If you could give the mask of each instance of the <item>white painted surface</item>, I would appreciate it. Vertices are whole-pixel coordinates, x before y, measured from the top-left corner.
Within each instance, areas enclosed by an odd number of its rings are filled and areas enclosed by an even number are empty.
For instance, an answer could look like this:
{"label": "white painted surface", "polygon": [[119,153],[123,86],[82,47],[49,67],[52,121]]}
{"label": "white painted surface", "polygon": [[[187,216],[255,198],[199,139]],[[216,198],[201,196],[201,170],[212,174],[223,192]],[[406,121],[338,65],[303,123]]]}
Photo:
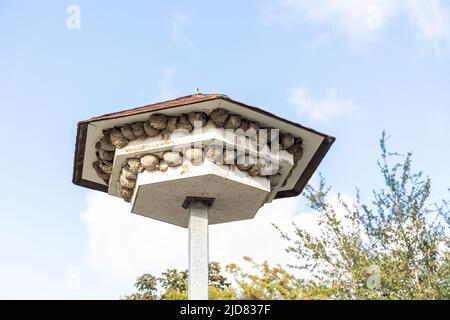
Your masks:
{"label": "white painted surface", "polygon": [[95,148],[95,144],[101,139],[103,135],[102,128],[97,127],[92,125],[88,125],[86,143],[86,148],[84,156],[84,162],[82,175],[82,179],[94,182],[100,184],[107,185],[97,174],[92,165],[97,159],[95,153],[96,152]]}
{"label": "white painted surface", "polygon": [[[283,187],[278,188],[280,191],[292,189],[296,183],[322,142],[324,138],[318,134],[296,126],[282,120],[278,120],[254,110],[246,108],[238,104],[222,99],[215,100],[170,108],[154,112],[148,112],[136,115],[128,116],[115,119],[93,121],[88,126],[88,134],[87,138],[82,177],[83,179],[102,184],[104,183],[96,174],[91,162],[95,161],[95,150],[94,145],[100,139],[102,130],[127,123],[131,123],[137,121],[146,121],[152,113],[163,113],[169,115],[175,115],[197,111],[203,111],[207,113],[216,108],[223,108],[233,113],[238,114],[247,119],[260,122],[263,125],[273,127],[292,134],[295,136],[300,136],[303,140],[304,154],[302,159],[292,168],[292,172]],[[132,141],[128,150],[131,149],[135,141]],[[115,153],[121,153],[120,149]]]}
{"label": "white painted surface", "polygon": [[208,267],[209,257],[208,248],[209,244],[208,233],[208,206],[200,201],[195,201],[190,203],[189,208],[189,239],[188,244],[189,248],[188,261],[188,296],[189,300],[208,300]]}
{"label": "white painted surface", "polygon": [[134,194],[131,203],[132,207],[131,211],[137,214],[184,227],[188,227],[188,216],[186,210],[181,207],[186,197],[207,197],[216,199],[214,203],[209,210],[209,223],[214,224],[249,219],[253,218],[261,206],[265,203],[270,192],[270,181],[264,177],[250,177],[247,173],[226,165],[219,165],[206,161],[200,165],[195,165],[187,162],[176,168],[170,168],[165,172],[155,171],[139,173]]}
{"label": "white painted surface", "polygon": [[267,126],[279,129],[280,131],[287,132],[297,137],[298,136],[302,138],[303,142],[302,146],[304,151],[303,157],[292,170],[292,173],[286,182],[285,186],[282,187],[278,190],[290,190],[293,188],[303,172],[322,142],[324,138],[318,134],[298,127],[284,121],[275,119],[253,110],[245,108],[235,103],[221,99],[219,102],[219,107],[240,115],[245,118],[258,122],[263,126]]}
{"label": "white painted surface", "polygon": [[[115,196],[120,197],[118,190],[118,182],[121,169],[125,164],[127,159],[135,157],[138,158],[150,153],[173,150],[182,150],[188,146],[196,146],[205,147],[209,144],[216,144],[226,145],[230,147],[252,155],[256,157],[258,153],[256,146],[246,137],[235,139],[235,135],[231,135],[223,129],[218,129],[212,124],[208,124],[198,132],[195,130],[190,134],[185,136],[173,137],[169,139],[162,139],[160,135],[153,137],[131,141],[125,148],[117,149],[115,155],[113,171],[111,175],[110,184],[108,194]],[[267,202],[271,202],[282,187],[283,183],[288,176],[294,166],[293,160],[293,156],[285,150],[279,150],[279,154],[265,153],[260,152],[258,156],[262,156],[274,162],[278,162],[280,166],[280,171],[282,178],[279,185],[270,190],[271,195],[267,198]],[[153,172],[157,175],[159,173]]]}

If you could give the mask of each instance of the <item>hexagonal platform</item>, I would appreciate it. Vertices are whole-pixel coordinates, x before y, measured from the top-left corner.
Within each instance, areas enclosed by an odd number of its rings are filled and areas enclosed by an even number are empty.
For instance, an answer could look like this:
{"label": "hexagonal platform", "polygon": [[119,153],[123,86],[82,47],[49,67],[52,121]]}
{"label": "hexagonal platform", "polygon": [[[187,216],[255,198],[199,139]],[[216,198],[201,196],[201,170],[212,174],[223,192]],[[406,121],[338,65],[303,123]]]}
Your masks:
{"label": "hexagonal platform", "polygon": [[181,207],[186,197],[201,197],[216,198],[209,210],[209,224],[214,224],[249,219],[253,218],[261,206],[265,203],[270,191],[270,183],[266,178],[258,177],[250,177],[245,173],[235,168],[206,161],[199,165],[194,165],[190,163],[185,163],[177,168],[170,168],[165,172],[144,172],[139,174],[134,194],[132,200],[132,212],[141,215],[183,227],[188,227],[188,211]]}

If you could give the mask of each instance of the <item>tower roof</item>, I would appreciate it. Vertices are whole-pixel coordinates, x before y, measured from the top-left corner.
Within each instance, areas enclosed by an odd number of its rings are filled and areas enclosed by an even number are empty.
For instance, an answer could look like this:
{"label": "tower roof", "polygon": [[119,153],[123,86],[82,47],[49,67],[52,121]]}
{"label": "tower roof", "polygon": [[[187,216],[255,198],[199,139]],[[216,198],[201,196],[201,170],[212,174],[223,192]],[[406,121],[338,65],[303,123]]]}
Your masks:
{"label": "tower roof", "polygon": [[152,113],[174,112],[178,110],[183,111],[194,108],[206,109],[213,106],[231,105],[234,112],[247,114],[251,118],[256,116],[260,122],[267,125],[281,128],[288,132],[293,130],[297,132],[301,132],[314,137],[315,144],[307,163],[303,167],[294,181],[290,183],[288,189],[278,191],[275,198],[280,198],[296,196],[300,194],[335,140],[335,138],[281,117],[259,108],[232,99],[228,96],[223,94],[196,94],[180,97],[175,99],[147,105],[94,117],[78,122],[73,172],[73,183],[77,185],[104,192],[108,192],[108,184],[90,178],[88,171],[92,169],[87,160],[91,158],[94,149],[93,142],[95,138],[90,139],[90,136],[98,135],[103,129],[134,121],[141,121]]}

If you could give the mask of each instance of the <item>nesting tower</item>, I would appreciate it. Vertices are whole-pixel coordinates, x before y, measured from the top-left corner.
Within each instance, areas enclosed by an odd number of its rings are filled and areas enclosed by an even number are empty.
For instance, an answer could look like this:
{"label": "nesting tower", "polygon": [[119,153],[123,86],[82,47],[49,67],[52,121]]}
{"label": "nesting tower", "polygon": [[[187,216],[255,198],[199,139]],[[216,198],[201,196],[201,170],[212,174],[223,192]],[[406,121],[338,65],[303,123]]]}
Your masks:
{"label": "nesting tower", "polygon": [[176,225],[189,228],[189,299],[207,299],[208,273],[208,225],[253,218],[261,206],[276,199],[299,195],[334,141],[334,138],[252,106],[241,103],[221,94],[196,94],[189,96],[92,118],[78,123],[73,179],[75,184],[119,197],[130,203],[130,212]]}

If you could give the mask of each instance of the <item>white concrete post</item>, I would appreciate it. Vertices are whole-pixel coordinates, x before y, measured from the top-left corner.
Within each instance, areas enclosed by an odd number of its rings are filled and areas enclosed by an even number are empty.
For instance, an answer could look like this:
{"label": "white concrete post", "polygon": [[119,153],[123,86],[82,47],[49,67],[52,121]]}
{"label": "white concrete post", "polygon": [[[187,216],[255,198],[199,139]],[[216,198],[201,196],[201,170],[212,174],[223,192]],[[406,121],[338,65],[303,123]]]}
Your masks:
{"label": "white concrete post", "polygon": [[190,201],[189,206],[189,249],[188,276],[188,300],[208,300],[208,264],[209,260],[208,253],[208,204],[202,201]]}

